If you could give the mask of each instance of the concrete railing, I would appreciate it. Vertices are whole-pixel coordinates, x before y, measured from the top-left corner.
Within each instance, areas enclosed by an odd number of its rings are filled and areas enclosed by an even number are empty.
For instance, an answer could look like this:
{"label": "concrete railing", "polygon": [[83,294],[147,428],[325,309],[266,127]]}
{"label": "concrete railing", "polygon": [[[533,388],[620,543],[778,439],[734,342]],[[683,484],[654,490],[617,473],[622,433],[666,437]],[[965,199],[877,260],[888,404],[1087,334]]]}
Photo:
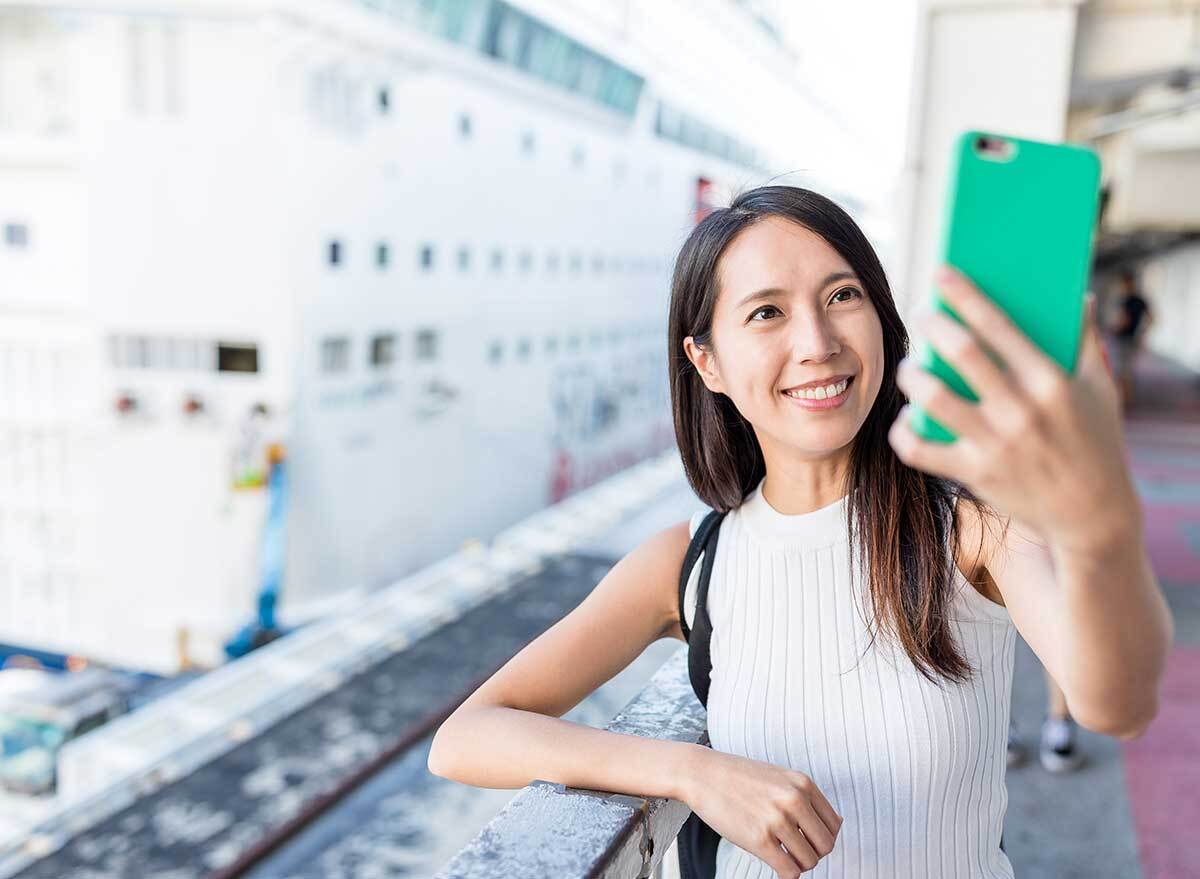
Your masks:
{"label": "concrete railing", "polygon": [[[660,869],[665,856],[673,864],[673,853],[668,854],[690,812],[687,804],[668,798],[652,798],[574,788],[539,780],[522,789],[494,819],[436,875],[435,879],[547,879],[643,879],[664,874]],[[686,646],[682,644],[645,687],[606,728],[610,731],[664,740],[708,744],[705,711],[693,693],[688,676]]]}

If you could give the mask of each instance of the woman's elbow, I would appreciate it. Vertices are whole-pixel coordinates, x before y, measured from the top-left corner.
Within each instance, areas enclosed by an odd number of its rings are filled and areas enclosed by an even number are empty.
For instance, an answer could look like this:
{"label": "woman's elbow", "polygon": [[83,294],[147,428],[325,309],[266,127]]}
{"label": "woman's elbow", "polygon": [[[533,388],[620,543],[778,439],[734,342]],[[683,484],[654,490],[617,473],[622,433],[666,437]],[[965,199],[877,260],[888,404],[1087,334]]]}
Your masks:
{"label": "woman's elbow", "polygon": [[427,757],[427,768],[430,773],[439,777],[454,780],[452,762],[448,759],[448,755],[444,753],[446,745],[444,741],[439,745],[439,737],[446,724],[444,722],[435,733]]}
{"label": "woman's elbow", "polygon": [[1141,737],[1147,730],[1156,716],[1158,710],[1157,699],[1143,707],[1140,711],[1127,713],[1120,716],[1107,715],[1098,717],[1085,716],[1076,716],[1075,719],[1081,726],[1094,732],[1124,741],[1131,741]]}

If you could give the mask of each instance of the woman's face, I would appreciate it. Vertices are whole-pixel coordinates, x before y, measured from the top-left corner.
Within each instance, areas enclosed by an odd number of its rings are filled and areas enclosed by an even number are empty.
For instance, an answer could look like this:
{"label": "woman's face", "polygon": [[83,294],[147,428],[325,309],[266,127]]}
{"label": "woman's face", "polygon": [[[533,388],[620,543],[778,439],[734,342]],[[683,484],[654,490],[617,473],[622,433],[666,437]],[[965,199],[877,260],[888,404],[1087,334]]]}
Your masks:
{"label": "woman's face", "polygon": [[725,249],[718,265],[718,294],[713,317],[711,355],[696,347],[689,336],[684,345],[710,391],[725,393],[752,426],[768,460],[777,448],[815,460],[849,445],[868,415],[880,388],[884,365],[882,330],[878,315],[862,283],[842,256],[818,234],[781,217],[767,217],[742,230]]}

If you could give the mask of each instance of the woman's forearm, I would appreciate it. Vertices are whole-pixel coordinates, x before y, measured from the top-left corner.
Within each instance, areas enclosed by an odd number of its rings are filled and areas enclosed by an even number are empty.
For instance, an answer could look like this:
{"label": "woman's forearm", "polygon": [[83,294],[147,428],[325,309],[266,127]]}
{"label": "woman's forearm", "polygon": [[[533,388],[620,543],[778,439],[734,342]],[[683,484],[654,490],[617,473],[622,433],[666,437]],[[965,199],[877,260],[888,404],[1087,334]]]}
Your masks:
{"label": "woman's forearm", "polygon": [[578,723],[523,710],[499,706],[481,706],[454,713],[438,730],[428,759],[429,770],[437,775],[477,787],[515,789],[540,779],[574,787],[645,796],[668,797],[686,801],[687,784],[702,745],[660,740],[597,729]]}
{"label": "woman's forearm", "polygon": [[1141,733],[1156,711],[1158,687],[1173,635],[1171,614],[1152,571],[1144,546],[1139,537],[1124,536],[1091,553],[1055,553],[1065,617],[1071,621],[1067,651],[1069,658],[1068,680],[1060,681],[1074,715],[1088,728],[1126,738]]}

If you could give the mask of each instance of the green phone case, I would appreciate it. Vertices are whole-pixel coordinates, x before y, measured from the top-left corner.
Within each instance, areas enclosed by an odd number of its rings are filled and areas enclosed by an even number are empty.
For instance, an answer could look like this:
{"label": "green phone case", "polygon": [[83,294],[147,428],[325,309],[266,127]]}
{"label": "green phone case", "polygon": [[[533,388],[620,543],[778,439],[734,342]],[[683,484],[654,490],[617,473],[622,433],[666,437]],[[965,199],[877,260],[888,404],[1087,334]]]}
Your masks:
{"label": "green phone case", "polygon": [[[1026,335],[1069,372],[1074,371],[1079,346],[1084,296],[1090,268],[1094,224],[1097,216],[1100,163],[1094,151],[1078,145],[1045,143],[981,131],[965,131],[955,143],[942,232],[941,259],[961,271],[1002,308]],[[928,344],[922,344],[918,362],[968,400],[979,400],[970,387]],[[914,432],[930,441],[953,442],[955,435],[913,403],[910,419]],[[1006,159],[989,158],[976,151],[979,137],[1005,141],[1013,148]],[[943,301],[935,287],[932,296],[933,306],[962,322]]]}

